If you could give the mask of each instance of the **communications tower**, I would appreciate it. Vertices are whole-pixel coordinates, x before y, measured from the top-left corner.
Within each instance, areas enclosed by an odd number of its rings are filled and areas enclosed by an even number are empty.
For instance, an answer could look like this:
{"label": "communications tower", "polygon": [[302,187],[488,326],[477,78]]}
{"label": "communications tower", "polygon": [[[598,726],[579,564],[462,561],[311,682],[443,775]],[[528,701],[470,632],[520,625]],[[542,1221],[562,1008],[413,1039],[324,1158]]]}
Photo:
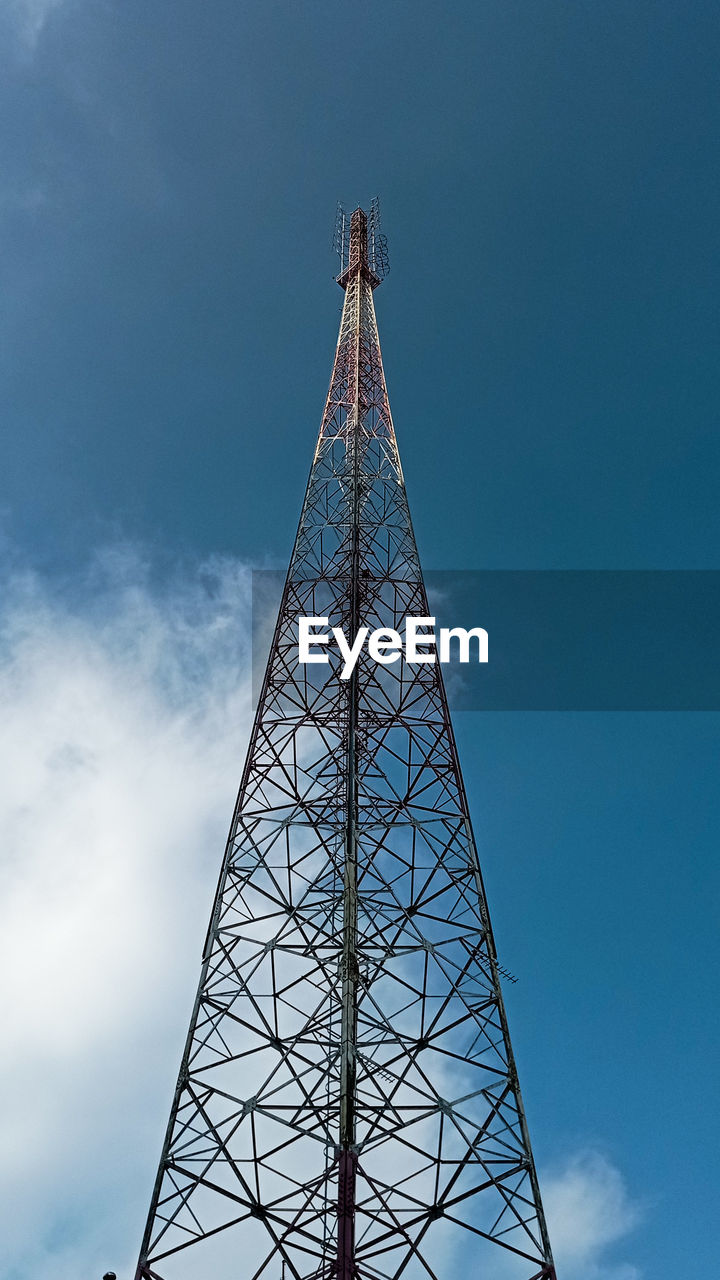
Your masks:
{"label": "communications tower", "polygon": [[361,626],[404,631],[405,618],[429,615],[385,384],[372,294],[388,268],[376,200],[370,210],[338,215],[339,282],[345,296],[331,381],[209,925],[200,978],[137,1267],[136,1280],[451,1280],[466,1274],[484,1280],[554,1280],[555,1274],[505,1014],[497,958],[440,667],[436,664],[373,660],[365,648],[349,679],[341,679],[341,654],[330,645],[327,663],[298,664],[298,617],[323,617],[353,639]]}

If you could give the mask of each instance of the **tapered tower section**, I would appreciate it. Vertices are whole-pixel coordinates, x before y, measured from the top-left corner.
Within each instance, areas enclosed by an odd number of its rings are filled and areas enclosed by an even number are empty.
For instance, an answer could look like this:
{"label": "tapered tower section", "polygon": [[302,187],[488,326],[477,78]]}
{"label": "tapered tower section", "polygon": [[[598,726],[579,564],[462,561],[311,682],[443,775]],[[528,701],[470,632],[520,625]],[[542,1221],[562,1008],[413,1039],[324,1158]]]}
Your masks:
{"label": "tapered tower section", "polygon": [[135,1280],[378,1280],[391,1277],[453,1279],[465,1273],[486,1280],[552,1280],[555,1276],[504,1009],[494,944],[440,667],[431,663],[376,662],[364,651],[350,679],[342,680],[340,653],[330,646],[328,663],[298,664],[298,617],[323,617],[352,637],[363,626],[404,631],[405,618],[429,615],[385,384],[372,295],[387,265],[375,204],[368,219],[360,208],[340,224],[341,284],[345,297],[332,377],[211,918],[201,974]]}

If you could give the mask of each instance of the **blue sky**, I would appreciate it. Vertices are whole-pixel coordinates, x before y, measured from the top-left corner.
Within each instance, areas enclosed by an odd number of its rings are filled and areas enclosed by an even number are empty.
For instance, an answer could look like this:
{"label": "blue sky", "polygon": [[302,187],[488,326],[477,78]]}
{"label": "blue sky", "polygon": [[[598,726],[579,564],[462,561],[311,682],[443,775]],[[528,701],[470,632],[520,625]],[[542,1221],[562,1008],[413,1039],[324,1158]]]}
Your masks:
{"label": "blue sky", "polygon": [[[5,0],[0,6],[0,347],[4,749],[18,776],[0,790],[9,829],[13,957],[53,867],[45,921],[67,1038],[23,965],[11,1081],[26,1080],[28,1118],[6,1160],[19,1230],[5,1269],[13,1280],[116,1266],[135,1249],[192,990],[197,952],[240,766],[247,718],[247,566],[283,564],[289,553],[332,360],[341,299],[329,246],[336,199],[351,206],[380,193],[392,271],[376,298],[390,395],[422,559],[431,568],[719,568],[717,407],[718,15],[710,3],[376,3],[198,0]],[[717,714],[462,713],[456,723],[500,949],[519,982],[509,993],[511,1023],[538,1161],[555,1184],[583,1198],[587,1251],[571,1254],[562,1280],[702,1280],[716,1256],[706,1191],[718,1142],[712,1131],[710,987],[716,954]],[[102,1033],[102,986],[82,1018],[76,978],[88,963],[51,906],[102,918],[110,893],[86,840],[96,829],[116,894],[110,950],[96,938],[92,954],[117,1003]],[[596,1211],[623,1224],[617,1238],[588,1222]],[[130,1088],[127,1069],[147,1042],[141,1076]],[[122,1152],[109,1175],[98,1136]],[[169,803],[180,778],[196,807]],[[124,1120],[108,1129],[107,1104],[116,1098]],[[108,1096],[89,1088],[102,1060]],[[71,1198],[66,1192],[68,1146],[75,1148]],[[136,925],[138,893],[153,910]],[[143,1135],[127,1143],[134,1114]]]}

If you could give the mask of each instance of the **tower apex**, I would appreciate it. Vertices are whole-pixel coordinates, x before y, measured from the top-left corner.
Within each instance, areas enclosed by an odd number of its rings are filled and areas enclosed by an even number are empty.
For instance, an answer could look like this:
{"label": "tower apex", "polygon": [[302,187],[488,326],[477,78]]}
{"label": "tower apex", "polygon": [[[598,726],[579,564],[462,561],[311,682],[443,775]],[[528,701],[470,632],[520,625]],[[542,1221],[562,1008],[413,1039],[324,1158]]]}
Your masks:
{"label": "tower apex", "polygon": [[336,217],[334,247],[340,258],[341,270],[335,279],[345,291],[350,282],[359,274],[370,283],[373,290],[380,284],[389,271],[387,239],[380,231],[380,215],[379,198],[374,196],[368,213],[358,205],[350,215],[339,202]]}

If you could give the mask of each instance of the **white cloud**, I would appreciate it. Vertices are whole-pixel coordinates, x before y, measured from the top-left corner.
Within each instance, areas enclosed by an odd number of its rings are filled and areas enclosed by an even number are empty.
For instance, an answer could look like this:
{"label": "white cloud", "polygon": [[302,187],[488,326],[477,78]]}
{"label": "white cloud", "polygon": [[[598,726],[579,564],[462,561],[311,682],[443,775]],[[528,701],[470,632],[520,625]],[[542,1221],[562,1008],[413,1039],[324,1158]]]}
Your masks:
{"label": "white cloud", "polygon": [[630,1195],[620,1171],[603,1155],[596,1151],[588,1150],[576,1154],[561,1168],[543,1179],[542,1190],[551,1241],[559,1277],[563,1280],[640,1280],[641,1272],[632,1264],[608,1259],[609,1247],[626,1236],[640,1221],[641,1207]]}
{"label": "white cloud", "polygon": [[247,669],[249,574],[229,561],[205,564],[183,585],[153,589],[147,569],[133,555],[114,553],[97,561],[83,580],[58,593],[32,574],[5,576],[0,607],[0,828],[3,838],[0,932],[4,1047],[0,1069],[0,1095],[8,1106],[0,1131],[1,1274],[7,1279],[100,1277],[109,1266],[128,1274],[137,1245],[199,965],[199,956],[242,760],[249,716]]}

